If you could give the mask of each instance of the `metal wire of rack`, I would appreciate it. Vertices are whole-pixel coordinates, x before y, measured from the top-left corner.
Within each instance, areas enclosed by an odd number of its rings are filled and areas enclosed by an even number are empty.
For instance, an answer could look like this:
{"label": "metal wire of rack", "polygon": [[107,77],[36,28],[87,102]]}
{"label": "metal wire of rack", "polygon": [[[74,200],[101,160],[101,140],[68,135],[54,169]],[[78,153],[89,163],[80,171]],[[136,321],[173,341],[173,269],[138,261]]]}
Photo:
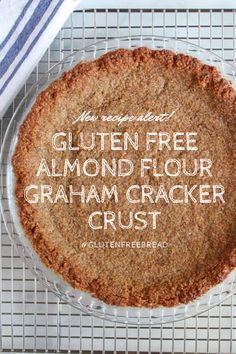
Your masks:
{"label": "metal wire of rack", "polygon": [[[40,284],[26,268],[22,261],[16,253],[13,245],[9,239],[1,219],[0,270],[0,351],[10,351],[61,352],[66,351],[86,352],[107,352],[192,353],[236,353],[236,295],[220,305],[196,317],[158,327],[123,325],[109,322],[83,314],[62,302]],[[24,85],[1,122],[1,143],[10,118],[18,103],[32,84],[53,65],[71,52],[100,39],[106,39],[119,36],[148,34],[169,36],[190,41],[212,51],[221,56],[227,61],[235,64],[236,58],[236,10],[207,10],[107,9],[98,10],[75,10]]]}

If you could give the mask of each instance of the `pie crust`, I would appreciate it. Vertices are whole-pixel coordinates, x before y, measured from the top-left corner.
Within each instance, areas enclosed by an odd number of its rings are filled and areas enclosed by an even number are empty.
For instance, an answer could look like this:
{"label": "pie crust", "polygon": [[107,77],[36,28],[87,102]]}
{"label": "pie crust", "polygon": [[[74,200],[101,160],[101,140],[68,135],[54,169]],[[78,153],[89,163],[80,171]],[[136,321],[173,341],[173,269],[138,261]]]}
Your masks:
{"label": "pie crust", "polygon": [[[139,306],[146,307],[171,306],[192,301],[223,280],[236,266],[235,197],[234,156],[236,121],[236,91],[215,67],[209,66],[190,56],[165,50],[152,50],[145,47],[132,50],[120,49],[104,55],[95,61],[79,63],[70,71],[65,73],[38,96],[30,112],[19,129],[18,141],[12,161],[16,180],[16,196],[21,223],[34,248],[44,264],[56,272],[73,287],[89,293],[109,304],[121,306]],[[106,130],[104,122],[71,124],[84,110],[100,116],[125,114],[138,116],[150,112],[157,114],[174,111],[175,115],[168,121],[160,123],[151,122],[147,124],[123,123],[118,127],[114,122],[109,125],[110,131],[126,132],[161,131],[198,132],[198,150],[190,153],[185,151],[149,151],[149,157],[157,158],[159,165],[169,157],[178,159],[207,158],[212,160],[212,177],[206,176],[153,177],[150,173],[142,179],[135,171],[131,176],[114,180],[112,177],[96,178],[70,176],[50,178],[45,174],[35,177],[42,157],[49,161],[54,158],[60,161],[65,159],[112,158],[111,153],[107,147],[102,154],[97,148],[91,153],[87,151],[54,151],[51,147],[51,139],[54,132],[71,131],[75,134],[84,129],[89,133]],[[224,184],[226,203],[190,203],[186,205],[161,202],[157,204],[128,204],[123,198],[117,203],[109,199],[103,203],[49,203],[29,204],[24,197],[24,191],[27,185],[52,185],[53,189],[63,184],[66,189],[71,182],[78,189],[81,184],[87,186],[94,183],[99,189],[103,184],[110,185],[116,183],[121,190],[131,185],[164,185],[168,188],[172,185]],[[122,229],[92,230],[88,225],[88,216],[93,210],[121,212],[124,217],[130,211],[141,210],[145,212],[160,210],[161,214],[156,231],[148,226],[146,230]],[[157,249],[148,248],[93,248],[85,247],[90,241],[100,243],[113,241],[120,242],[167,242],[169,247]],[[138,159],[144,156],[144,151],[129,151],[129,157]],[[112,153],[116,158],[127,157],[124,151]]]}

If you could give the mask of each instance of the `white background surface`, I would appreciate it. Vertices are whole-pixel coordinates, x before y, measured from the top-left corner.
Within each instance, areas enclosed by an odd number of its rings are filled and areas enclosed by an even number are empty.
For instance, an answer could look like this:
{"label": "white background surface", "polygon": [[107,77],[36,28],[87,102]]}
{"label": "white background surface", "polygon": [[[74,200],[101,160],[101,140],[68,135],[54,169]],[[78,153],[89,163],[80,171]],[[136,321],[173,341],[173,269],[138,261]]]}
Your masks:
{"label": "white background surface", "polygon": [[159,9],[166,8],[164,9],[173,8],[185,9],[187,8],[191,9],[192,8],[203,9],[223,8],[227,9],[228,8],[232,9],[236,8],[236,0],[82,0],[81,3],[80,8],[113,8],[111,7],[118,8],[161,8]]}

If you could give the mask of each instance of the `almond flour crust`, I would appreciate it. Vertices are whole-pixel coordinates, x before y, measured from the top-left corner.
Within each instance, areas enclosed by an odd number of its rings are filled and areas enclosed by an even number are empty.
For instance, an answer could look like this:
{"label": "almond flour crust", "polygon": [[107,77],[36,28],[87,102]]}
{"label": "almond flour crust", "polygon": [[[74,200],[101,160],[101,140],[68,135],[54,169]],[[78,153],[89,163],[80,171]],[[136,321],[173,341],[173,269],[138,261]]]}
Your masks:
{"label": "almond flour crust", "polygon": [[[37,97],[36,101],[20,128],[17,146],[12,160],[16,181],[16,197],[21,222],[26,234],[44,264],[56,272],[74,287],[89,293],[109,304],[121,306],[142,306],[147,307],[170,306],[190,302],[224,279],[236,266],[235,200],[235,184],[233,178],[233,158],[235,138],[236,92],[229,82],[222,77],[216,68],[204,64],[192,57],[165,50],[157,51],[144,48],[132,50],[120,49],[106,54],[94,61],[81,63],[55,81]],[[88,211],[81,205],[40,205],[27,203],[22,195],[26,185],[46,182],[57,185],[58,181],[43,179],[36,182],[35,176],[40,159],[46,157],[51,158],[50,138],[54,132],[70,128],[74,117],[86,110],[109,114],[121,112],[127,107],[127,113],[144,113],[143,111],[174,110],[177,103],[177,118],[162,129],[173,129],[181,131],[185,126],[188,131],[198,131],[202,137],[199,154],[213,159],[213,178],[225,185],[227,204],[221,205],[179,207],[171,206],[163,210],[159,233],[146,232],[140,236],[129,230],[115,234],[104,233],[103,235],[92,232],[85,226]],[[154,240],[159,239],[169,241],[170,245],[167,251],[145,250],[89,249],[81,247],[81,241],[128,240]],[[194,178],[185,183],[195,183]],[[151,177],[147,183],[153,184]],[[112,208],[112,204],[103,206]],[[130,180],[129,184],[138,183]],[[141,206],[144,210],[149,209],[145,206]],[[60,183],[69,183],[64,180]]]}

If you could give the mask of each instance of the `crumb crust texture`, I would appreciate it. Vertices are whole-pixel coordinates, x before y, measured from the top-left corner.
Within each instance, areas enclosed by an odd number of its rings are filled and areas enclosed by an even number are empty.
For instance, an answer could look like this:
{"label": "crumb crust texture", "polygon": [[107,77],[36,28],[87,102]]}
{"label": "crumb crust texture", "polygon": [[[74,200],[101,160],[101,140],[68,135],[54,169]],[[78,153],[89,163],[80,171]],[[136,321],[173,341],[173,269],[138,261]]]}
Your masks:
{"label": "crumb crust texture", "polygon": [[[236,266],[235,199],[234,159],[236,104],[236,91],[228,81],[224,79],[215,67],[209,66],[190,56],[165,50],[153,50],[146,48],[138,48],[134,50],[119,49],[104,55],[94,61],[78,63],[71,71],[65,73],[38,96],[30,112],[19,129],[18,141],[12,161],[16,180],[16,195],[20,220],[26,234],[43,263],[57,273],[73,287],[91,294],[109,304],[120,306],[148,307],[173,306],[182,303],[188,303],[205,293],[208,289],[220,283]],[[32,184],[52,184],[56,188],[60,183],[66,187],[71,182],[77,189],[81,184],[96,183],[98,185],[115,183],[108,177],[102,181],[84,178],[64,177],[51,180],[46,176],[35,178],[40,159],[86,158],[89,154],[85,151],[60,153],[53,151],[50,145],[52,134],[58,131],[71,131],[74,118],[84,111],[90,111],[97,115],[106,114],[122,114],[139,115],[151,111],[156,114],[176,110],[175,118],[158,128],[163,131],[197,131],[199,138],[199,149],[193,157],[212,158],[212,171],[214,182],[225,186],[226,204],[161,205],[162,216],[159,228],[155,230],[149,229],[144,232],[136,232],[132,230],[119,230],[115,232],[90,230],[86,221],[89,213],[96,209],[117,211],[119,207],[126,213],[137,205],[130,206],[123,199],[118,206],[109,201],[101,205],[94,203],[86,206],[79,202],[70,205],[61,203],[51,204],[30,204],[25,201],[23,193],[26,186]],[[80,247],[83,241],[168,241],[169,246],[166,250],[146,249],[92,249]],[[164,177],[158,181],[149,175],[143,182],[137,174],[121,181],[117,180],[118,187],[124,188],[131,184],[153,184],[162,183],[170,187],[174,179]],[[127,122],[118,129],[115,124],[110,126],[112,131],[141,131],[141,129],[156,130],[157,126],[153,122],[146,128],[135,123],[130,127]],[[210,184],[209,180],[184,176],[174,180],[174,184]],[[157,155],[157,151],[150,151],[150,157],[157,157],[160,163],[165,160],[170,152]],[[105,130],[105,126],[86,125],[88,132]],[[172,157],[189,159],[190,155],[184,152],[176,152]],[[152,205],[141,205],[142,210],[149,211],[158,208]],[[129,155],[134,159],[144,156],[142,150]],[[101,159],[101,152],[95,150],[93,158]],[[109,159],[110,153],[107,149],[102,156]],[[73,125],[74,133],[79,126]],[[117,153],[116,157],[122,157]]]}

